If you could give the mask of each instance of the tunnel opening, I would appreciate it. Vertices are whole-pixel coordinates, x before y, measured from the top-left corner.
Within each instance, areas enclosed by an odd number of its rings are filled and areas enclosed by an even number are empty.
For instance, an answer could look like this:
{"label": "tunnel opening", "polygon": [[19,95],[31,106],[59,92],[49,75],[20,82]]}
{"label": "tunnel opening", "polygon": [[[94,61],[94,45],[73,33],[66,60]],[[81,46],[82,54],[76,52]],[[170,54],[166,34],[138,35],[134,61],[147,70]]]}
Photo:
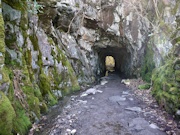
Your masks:
{"label": "tunnel opening", "polygon": [[106,56],[105,61],[106,71],[105,76],[108,76],[109,72],[111,73],[115,71],[115,61],[113,56]]}
{"label": "tunnel opening", "polygon": [[[107,70],[109,70],[108,73],[118,74],[121,78],[127,78],[131,77],[131,63],[132,57],[131,59],[131,54],[126,47],[120,47],[114,46],[116,47],[109,46],[107,46],[104,48],[97,47],[96,50],[98,54],[99,60],[99,65],[101,72],[101,76],[103,76],[107,75]],[[107,67],[106,59],[113,59],[111,60],[115,62],[113,63],[115,64],[111,63],[111,66]],[[112,68],[111,71],[107,68]]]}

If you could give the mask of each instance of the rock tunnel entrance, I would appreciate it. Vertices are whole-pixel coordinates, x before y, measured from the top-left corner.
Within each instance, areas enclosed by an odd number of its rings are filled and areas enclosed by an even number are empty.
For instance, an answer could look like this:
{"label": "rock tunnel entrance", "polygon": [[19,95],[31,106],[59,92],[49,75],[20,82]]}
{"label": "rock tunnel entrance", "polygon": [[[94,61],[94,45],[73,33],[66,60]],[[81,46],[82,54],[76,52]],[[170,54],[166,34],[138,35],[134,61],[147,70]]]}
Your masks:
{"label": "rock tunnel entrance", "polygon": [[[96,48],[99,58],[99,62],[102,75],[107,75],[107,73],[106,71],[111,69],[107,68],[113,68],[111,70],[114,72],[115,73],[123,77],[128,77],[130,76],[131,64],[131,54],[132,53],[128,52],[127,48],[123,47],[114,47],[108,46],[105,48]],[[113,62],[114,60],[114,65],[112,61],[111,65],[112,64],[111,66],[110,65],[107,66],[107,65],[106,60],[108,59],[112,59]],[[108,67],[108,66],[110,66],[110,67]]]}

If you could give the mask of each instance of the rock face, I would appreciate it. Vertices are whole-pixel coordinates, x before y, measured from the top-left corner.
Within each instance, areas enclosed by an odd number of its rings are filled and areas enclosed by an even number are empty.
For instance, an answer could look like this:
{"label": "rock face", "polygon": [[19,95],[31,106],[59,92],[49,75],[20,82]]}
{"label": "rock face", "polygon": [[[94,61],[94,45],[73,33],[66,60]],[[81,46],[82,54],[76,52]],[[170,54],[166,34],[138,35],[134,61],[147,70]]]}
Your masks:
{"label": "rock face", "polygon": [[[65,95],[80,89],[80,85],[85,86],[94,82],[97,76],[105,73],[105,56],[113,56],[115,60],[115,70],[126,76],[133,77],[137,77],[141,76],[147,81],[151,81],[152,69],[159,68],[154,72],[153,85],[153,90],[155,95],[161,104],[168,110],[176,111],[179,107],[179,101],[177,97],[179,86],[179,66],[179,58],[180,54],[179,39],[179,17],[180,13],[179,4],[177,0],[169,2],[163,0],[162,5],[156,2],[154,7],[152,1],[146,2],[138,1],[134,3],[131,1],[127,2],[112,0],[91,0],[87,1],[75,0],[63,0],[59,1],[53,0],[49,1],[39,0],[41,4],[20,0],[18,1],[2,0],[0,12],[0,90],[0,114],[7,110],[1,104],[7,103],[12,111],[6,116],[11,116],[9,123],[8,131],[16,133],[25,134],[31,123],[39,118],[41,113],[47,112],[47,106],[56,104],[58,99]],[[1,130],[0,134],[11,134]],[[5,118],[5,123],[9,120],[4,116],[0,118]],[[34,9],[32,4],[37,5]],[[0,128],[4,125],[0,123]],[[169,60],[165,60],[167,56]],[[146,9],[146,5],[149,5]]]}

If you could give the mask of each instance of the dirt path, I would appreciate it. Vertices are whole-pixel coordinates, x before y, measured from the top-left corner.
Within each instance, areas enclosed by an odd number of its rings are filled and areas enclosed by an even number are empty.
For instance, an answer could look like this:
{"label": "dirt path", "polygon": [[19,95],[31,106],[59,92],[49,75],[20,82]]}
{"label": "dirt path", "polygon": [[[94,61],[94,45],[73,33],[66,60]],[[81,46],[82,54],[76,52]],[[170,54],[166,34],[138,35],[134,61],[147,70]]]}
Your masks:
{"label": "dirt path", "polygon": [[55,113],[51,114],[45,122],[49,123],[42,128],[39,132],[36,132],[36,134],[41,135],[66,135],[70,134],[83,135],[165,135],[166,133],[160,130],[161,129],[151,122],[150,122],[143,116],[147,113],[144,109],[147,107],[146,104],[136,98],[131,90],[121,83],[121,79],[115,75],[111,75],[108,77],[104,77],[102,82],[91,89],[88,92],[80,93],[80,95],[75,96],[71,96],[67,101],[67,103],[63,110],[61,110],[61,114],[58,114],[60,108],[56,107],[54,109]]}

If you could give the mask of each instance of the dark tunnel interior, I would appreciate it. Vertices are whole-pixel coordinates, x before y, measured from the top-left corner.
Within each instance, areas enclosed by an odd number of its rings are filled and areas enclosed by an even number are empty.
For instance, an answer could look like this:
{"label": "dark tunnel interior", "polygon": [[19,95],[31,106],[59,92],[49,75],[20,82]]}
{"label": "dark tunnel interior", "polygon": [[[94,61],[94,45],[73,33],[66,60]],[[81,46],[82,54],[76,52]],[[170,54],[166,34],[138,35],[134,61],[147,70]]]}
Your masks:
{"label": "dark tunnel interior", "polygon": [[105,62],[106,56],[111,56],[113,57],[115,61],[115,65],[114,69],[116,70],[113,72],[125,78],[126,77],[127,77],[129,73],[131,60],[131,56],[127,49],[127,48],[123,47],[125,48],[119,47],[111,47],[109,46],[105,48],[96,48],[96,50],[99,56],[99,61],[102,75],[105,75],[106,71],[106,67]]}

